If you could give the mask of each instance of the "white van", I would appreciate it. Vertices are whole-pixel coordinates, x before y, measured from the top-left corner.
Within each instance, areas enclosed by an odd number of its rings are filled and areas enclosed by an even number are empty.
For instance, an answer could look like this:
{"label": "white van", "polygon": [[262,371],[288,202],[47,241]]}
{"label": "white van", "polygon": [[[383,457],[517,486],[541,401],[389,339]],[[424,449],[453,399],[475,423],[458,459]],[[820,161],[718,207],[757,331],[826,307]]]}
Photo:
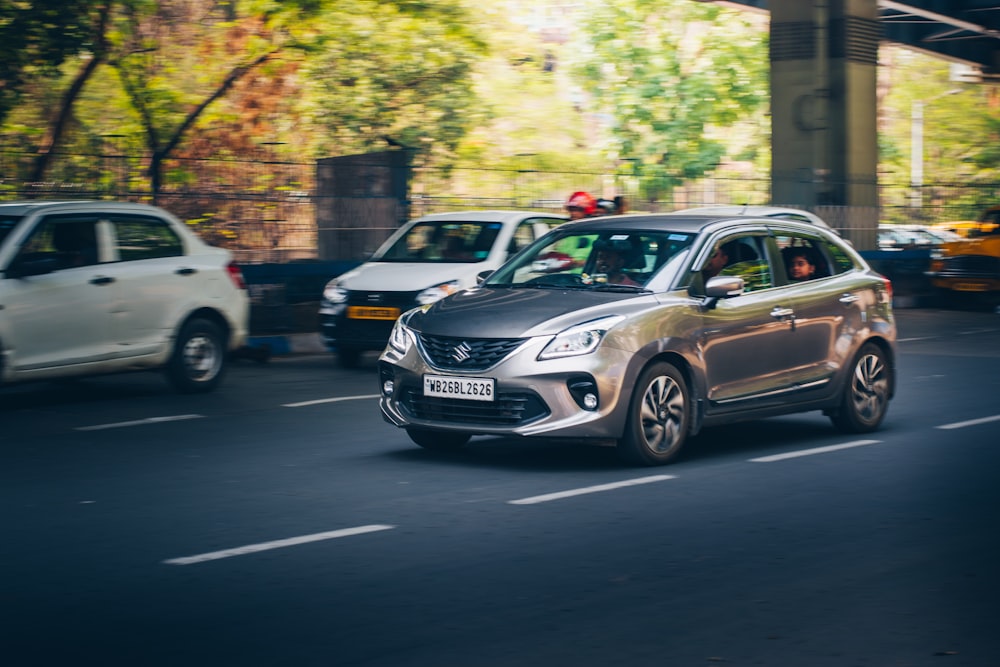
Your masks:
{"label": "white van", "polygon": [[342,367],[355,367],[363,351],[381,351],[385,346],[394,323],[401,313],[414,307],[433,302],[455,292],[474,286],[479,273],[497,268],[520,249],[566,220],[563,215],[518,211],[472,211],[429,215],[412,220],[401,227],[375,252],[370,260],[329,282],[324,290],[320,311],[320,332],[325,345],[337,354]]}

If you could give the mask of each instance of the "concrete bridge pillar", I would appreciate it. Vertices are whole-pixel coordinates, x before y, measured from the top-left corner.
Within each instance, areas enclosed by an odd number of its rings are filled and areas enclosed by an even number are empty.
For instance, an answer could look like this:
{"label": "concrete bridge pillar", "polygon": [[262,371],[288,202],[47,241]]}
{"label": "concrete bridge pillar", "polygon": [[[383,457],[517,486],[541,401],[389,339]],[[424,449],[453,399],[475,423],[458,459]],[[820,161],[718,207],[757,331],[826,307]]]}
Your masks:
{"label": "concrete bridge pillar", "polygon": [[849,220],[836,221],[836,226],[846,228],[846,234],[859,248],[873,244],[878,220],[876,104],[876,73],[880,31],[875,0],[768,0],[771,17],[770,49],[772,112],[772,202],[777,205],[794,205],[812,209],[831,206],[850,207]]}

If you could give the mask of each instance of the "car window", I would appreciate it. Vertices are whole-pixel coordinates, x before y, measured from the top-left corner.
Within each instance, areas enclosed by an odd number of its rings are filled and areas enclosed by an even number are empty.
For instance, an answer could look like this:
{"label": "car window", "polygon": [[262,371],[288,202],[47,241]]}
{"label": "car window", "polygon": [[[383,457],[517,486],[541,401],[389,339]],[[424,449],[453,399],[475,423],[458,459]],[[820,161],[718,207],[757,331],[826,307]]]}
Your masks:
{"label": "car window", "polygon": [[839,244],[823,239],[820,244],[829,260],[830,275],[837,275],[851,271],[856,268],[855,262],[851,255],[843,248]]}
{"label": "car window", "polygon": [[21,248],[15,261],[28,261],[42,259],[56,259],[56,271],[98,264],[99,253],[96,228],[97,220],[93,218],[69,215],[55,215],[43,218],[35,227]]}
{"label": "car window", "polygon": [[531,244],[535,240],[534,225],[534,220],[525,220],[518,225],[508,245],[508,253],[512,255]]}
{"label": "car window", "polygon": [[745,236],[727,240],[728,261],[717,275],[738,276],[744,279],[744,292],[752,292],[772,287],[774,285],[768,259],[763,247],[763,237],[757,236]]}
{"label": "car window", "polygon": [[114,227],[118,256],[121,261],[143,260],[164,257],[180,256],[184,254],[183,244],[179,236],[166,221],[144,216],[113,216],[111,221]]}
{"label": "car window", "polygon": [[784,279],[789,282],[799,282],[831,276],[830,263],[821,249],[820,239],[808,236],[795,234],[778,234],[774,237],[777,246],[780,250],[782,259]]}

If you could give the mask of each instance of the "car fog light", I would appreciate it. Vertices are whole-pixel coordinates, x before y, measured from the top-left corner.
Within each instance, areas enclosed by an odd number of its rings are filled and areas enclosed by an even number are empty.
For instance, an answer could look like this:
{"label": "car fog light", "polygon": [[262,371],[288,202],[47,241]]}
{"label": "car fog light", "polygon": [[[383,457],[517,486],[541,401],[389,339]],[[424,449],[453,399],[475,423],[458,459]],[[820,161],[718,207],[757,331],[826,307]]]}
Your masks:
{"label": "car fog light", "polygon": [[383,397],[389,398],[389,397],[393,396],[395,388],[395,374],[392,366],[383,362],[379,362],[379,368],[380,384]]}
{"label": "car fog light", "polygon": [[574,376],[567,381],[567,386],[571,395],[577,404],[582,408],[589,411],[593,411],[597,409],[599,404],[598,390],[594,378],[590,376]]}

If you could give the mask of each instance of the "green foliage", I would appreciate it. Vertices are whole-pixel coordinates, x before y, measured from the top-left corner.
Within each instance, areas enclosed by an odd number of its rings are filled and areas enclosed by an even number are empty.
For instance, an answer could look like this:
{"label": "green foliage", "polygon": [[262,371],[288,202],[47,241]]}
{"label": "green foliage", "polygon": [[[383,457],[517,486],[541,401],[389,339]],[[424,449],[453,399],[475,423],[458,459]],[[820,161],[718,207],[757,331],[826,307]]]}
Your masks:
{"label": "green foliage", "polygon": [[99,0],[78,0],[70,4],[62,0],[35,0],[28,2],[13,0],[0,0],[0,124],[21,98],[25,85],[35,78],[56,79],[60,73],[59,67],[67,58],[86,51],[92,47],[93,24],[97,7],[104,3]]}
{"label": "green foliage", "polygon": [[688,179],[700,177],[715,168],[726,151],[726,142],[710,137],[712,128],[731,126],[761,106],[768,98],[766,29],[749,23],[745,14],[707,3],[694,3],[683,0],[593,0],[585,14],[583,40],[575,70],[598,110],[610,116],[608,156],[632,161],[631,169],[644,178],[647,198],[655,199]]}
{"label": "green foliage", "polygon": [[475,30],[461,6],[450,0],[387,3],[374,0],[343,0],[321,17],[323,24],[336,26],[319,52],[313,53],[303,68],[304,92],[300,111],[321,133],[315,149],[320,154],[334,155],[385,149],[395,145],[417,150],[417,164],[450,157],[465,133],[487,114],[480,111],[473,88],[472,75],[477,62],[486,53],[486,43]]}

